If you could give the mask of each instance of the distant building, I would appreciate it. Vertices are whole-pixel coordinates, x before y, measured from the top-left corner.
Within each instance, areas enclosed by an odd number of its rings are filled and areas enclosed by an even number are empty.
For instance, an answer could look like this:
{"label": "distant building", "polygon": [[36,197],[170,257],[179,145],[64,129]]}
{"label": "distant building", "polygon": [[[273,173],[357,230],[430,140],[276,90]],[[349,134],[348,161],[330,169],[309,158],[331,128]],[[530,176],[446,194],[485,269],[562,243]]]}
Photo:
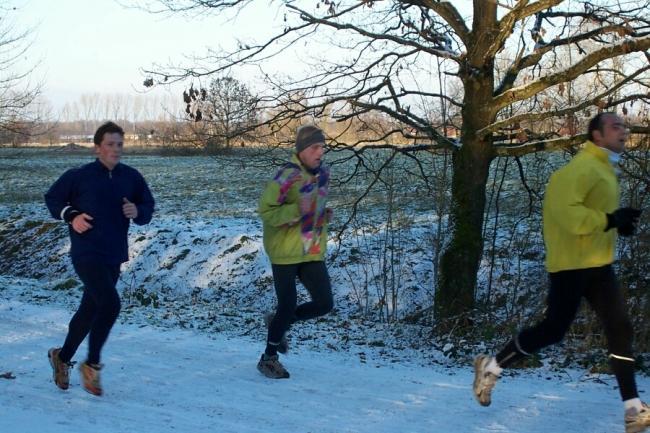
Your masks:
{"label": "distant building", "polygon": [[94,135],[74,134],[70,134],[72,135],[61,135],[60,137],[60,141],[63,142],[89,143],[93,142]]}

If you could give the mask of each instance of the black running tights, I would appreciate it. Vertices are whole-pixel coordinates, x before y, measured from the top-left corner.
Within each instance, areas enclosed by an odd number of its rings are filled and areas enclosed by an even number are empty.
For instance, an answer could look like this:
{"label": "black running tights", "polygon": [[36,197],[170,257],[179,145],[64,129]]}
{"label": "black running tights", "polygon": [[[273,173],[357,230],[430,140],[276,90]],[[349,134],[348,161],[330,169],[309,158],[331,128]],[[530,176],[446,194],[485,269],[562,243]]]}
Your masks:
{"label": "black running tights", "polygon": [[108,337],[109,333],[117,318],[120,310],[120,300],[116,287],[120,272],[120,264],[112,265],[93,263],[74,263],[74,268],[84,285],[84,290],[79,308],[70,321],[68,333],[59,356],[63,362],[70,362],[84,338],[88,335],[88,357],[86,361],[91,364],[99,364],[101,350]]}
{"label": "black running tights", "polygon": [[520,332],[497,356],[497,362],[501,367],[505,367],[529,354],[534,353],[547,346],[561,342],[575,317],[583,297],[587,300],[602,324],[607,341],[611,368],[617,379],[622,399],[627,400],[638,396],[634,376],[634,362],[632,346],[633,332],[632,326],[627,314],[625,301],[612,268],[610,264],[602,267],[550,273],[550,285],[545,316],[541,322]]}
{"label": "black running tights", "polygon": [[[272,269],[277,300],[277,310],[269,326],[267,342],[267,353],[274,350],[272,346],[277,346],[285,333],[294,322],[306,320],[325,315],[333,309],[333,299],[329,277],[324,261],[314,261],[295,264],[283,265],[272,265]],[[296,306],[297,300],[296,277],[300,280],[310,294],[311,301]]]}

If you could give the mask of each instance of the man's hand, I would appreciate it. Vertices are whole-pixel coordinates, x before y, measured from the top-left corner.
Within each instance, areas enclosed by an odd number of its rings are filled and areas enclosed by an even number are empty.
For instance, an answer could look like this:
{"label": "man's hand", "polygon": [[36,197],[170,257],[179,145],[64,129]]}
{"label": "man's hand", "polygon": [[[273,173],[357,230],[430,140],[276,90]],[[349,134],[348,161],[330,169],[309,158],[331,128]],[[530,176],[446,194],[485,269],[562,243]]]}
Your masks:
{"label": "man's hand", "polygon": [[126,197],[123,197],[123,203],[122,208],[124,216],[129,219],[133,219],[137,218],[138,214],[138,210],[136,205],[128,200]]}
{"label": "man's hand", "polygon": [[82,234],[88,230],[94,227],[88,222],[94,219],[93,217],[85,213],[81,213],[74,218],[71,223],[73,230],[79,234]]}
{"label": "man's hand", "polygon": [[607,226],[605,230],[606,231],[612,228],[616,228],[620,236],[629,236],[633,235],[636,229],[636,225],[641,214],[641,210],[629,207],[616,209],[612,214],[607,214]]}

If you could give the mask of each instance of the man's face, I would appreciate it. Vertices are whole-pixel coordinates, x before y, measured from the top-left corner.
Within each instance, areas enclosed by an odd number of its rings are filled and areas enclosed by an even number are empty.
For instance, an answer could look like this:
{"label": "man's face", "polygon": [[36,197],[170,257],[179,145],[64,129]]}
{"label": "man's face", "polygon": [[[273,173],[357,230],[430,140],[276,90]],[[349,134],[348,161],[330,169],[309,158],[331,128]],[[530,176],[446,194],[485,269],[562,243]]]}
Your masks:
{"label": "man's face", "polygon": [[123,136],[118,133],[105,133],[100,144],[95,146],[95,150],[99,160],[103,164],[110,170],[111,170],[119,163],[123,148]]}
{"label": "man's face", "polygon": [[623,152],[625,148],[625,144],[628,134],[628,130],[620,117],[612,114],[604,116],[602,120],[602,132],[596,129],[593,133],[594,141],[597,145],[608,149],[614,152],[619,153]]}
{"label": "man's face", "polygon": [[324,143],[314,143],[299,153],[298,156],[304,165],[308,168],[313,170],[319,167],[324,153]]}

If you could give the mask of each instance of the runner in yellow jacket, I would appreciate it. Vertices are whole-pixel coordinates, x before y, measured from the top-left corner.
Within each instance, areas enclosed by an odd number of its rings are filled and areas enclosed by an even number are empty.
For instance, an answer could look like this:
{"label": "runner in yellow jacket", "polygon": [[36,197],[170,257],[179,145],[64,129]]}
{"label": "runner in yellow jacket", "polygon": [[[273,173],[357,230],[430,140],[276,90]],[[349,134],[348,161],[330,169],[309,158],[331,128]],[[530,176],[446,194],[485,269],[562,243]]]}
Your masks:
{"label": "runner in yellow jacket", "polygon": [[547,186],[543,207],[543,227],[546,252],[546,267],[549,273],[550,285],[545,316],[541,322],[520,332],[496,356],[480,355],[474,361],[475,377],[473,387],[474,395],[481,405],[488,406],[491,402],[491,392],[503,369],[520,359],[550,345],[560,342],[574,319],[582,299],[586,299],[601,321],[607,338],[610,363],[617,380],[624,405],[624,422],[627,433],[644,431],[650,424],[650,408],[639,399],[635,379],[632,345],[632,326],[627,314],[625,300],[612,268],[617,234],[627,236],[634,234],[641,210],[619,206],[619,188],[615,167],[625,147],[627,130],[622,120],[613,113],[600,113],[589,122],[588,139],[582,150],[567,164],[552,175]]}

